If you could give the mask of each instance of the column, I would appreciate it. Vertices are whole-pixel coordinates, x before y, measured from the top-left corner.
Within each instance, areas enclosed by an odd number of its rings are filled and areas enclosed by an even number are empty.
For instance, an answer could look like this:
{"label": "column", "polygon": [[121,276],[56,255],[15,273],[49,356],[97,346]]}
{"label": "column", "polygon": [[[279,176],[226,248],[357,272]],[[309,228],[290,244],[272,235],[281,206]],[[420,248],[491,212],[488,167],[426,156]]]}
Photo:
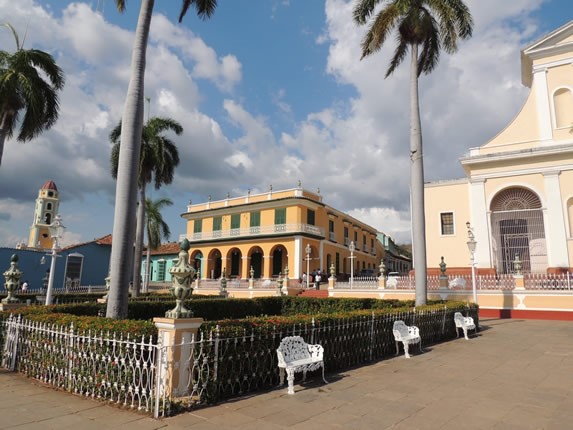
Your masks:
{"label": "column", "polygon": [[561,267],[569,267],[566,230],[561,197],[559,177],[560,172],[556,171],[552,172],[543,173],[546,197],[546,211],[544,211],[544,224],[546,235],[546,241],[548,257],[548,266],[556,268]]}
{"label": "column", "polygon": [[305,256],[303,246],[303,241],[301,236],[294,236],[294,259],[288,262],[292,261],[292,267],[294,272],[289,275],[299,280],[302,276],[302,273],[307,270],[305,265],[301,266],[302,262],[306,263],[304,260]]}
{"label": "column", "polygon": [[272,265],[272,256],[270,255],[264,255],[263,258],[263,272],[261,276],[262,278],[267,279],[271,279],[272,271],[271,269]]}
{"label": "column", "polygon": [[241,267],[241,272],[240,274],[242,279],[250,278],[250,264],[249,264],[251,260],[250,257],[246,256],[242,256]]}
{"label": "column", "polygon": [[537,106],[537,113],[539,132],[539,140],[552,140],[552,123],[550,110],[550,106],[547,82],[547,68],[540,69],[534,70],[533,79],[533,85],[532,87],[535,91]]}
{"label": "column", "polygon": [[474,179],[470,178],[470,220],[461,220],[464,224],[465,228],[465,221],[470,221],[473,228],[476,242],[477,242],[475,254],[475,259],[476,267],[492,267],[491,254],[489,233],[488,210],[486,203],[485,185],[486,179]]}
{"label": "column", "polygon": [[154,322],[158,330],[158,337],[159,343],[164,349],[159,351],[161,361],[158,369],[159,375],[159,379],[162,383],[167,398],[173,398],[182,396],[188,391],[189,375],[189,366],[184,362],[189,359],[192,345],[191,344],[192,340],[196,339],[198,329],[203,322],[203,318],[154,318]]}

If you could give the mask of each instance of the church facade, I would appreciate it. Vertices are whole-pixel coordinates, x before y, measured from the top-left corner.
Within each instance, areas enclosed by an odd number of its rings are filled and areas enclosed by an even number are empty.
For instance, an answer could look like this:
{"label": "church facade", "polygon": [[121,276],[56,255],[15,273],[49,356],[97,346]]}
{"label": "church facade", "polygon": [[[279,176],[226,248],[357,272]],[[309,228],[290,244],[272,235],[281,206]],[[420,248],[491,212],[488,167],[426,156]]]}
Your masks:
{"label": "church facade", "polygon": [[517,261],[524,273],[562,273],[573,269],[573,20],[523,49],[521,53],[522,83],[531,89],[522,109],[510,124],[482,146],[470,149],[469,153],[460,159],[466,178],[425,184],[427,253],[429,269],[437,272],[442,255],[448,266],[448,273],[471,271],[470,254],[467,244],[470,232],[476,240],[475,265],[478,273],[515,273]]}

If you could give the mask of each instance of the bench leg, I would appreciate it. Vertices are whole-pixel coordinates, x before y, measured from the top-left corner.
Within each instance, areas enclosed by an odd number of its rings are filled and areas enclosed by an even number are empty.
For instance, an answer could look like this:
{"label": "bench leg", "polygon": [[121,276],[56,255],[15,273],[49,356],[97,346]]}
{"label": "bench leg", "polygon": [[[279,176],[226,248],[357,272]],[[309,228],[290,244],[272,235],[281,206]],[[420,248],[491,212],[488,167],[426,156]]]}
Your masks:
{"label": "bench leg", "polygon": [[397,341],[395,342],[396,346],[396,354],[394,355],[398,356],[399,354],[399,342]]}
{"label": "bench leg", "polygon": [[410,358],[409,351],[409,344],[407,342],[403,342],[404,347],[405,355],[406,358]]}
{"label": "bench leg", "polygon": [[456,326],[456,335],[458,339],[459,337],[459,327]]}
{"label": "bench leg", "polygon": [[280,377],[279,387],[283,385],[284,383],[284,379],[285,369],[281,367],[280,369],[279,367],[279,379]]}
{"label": "bench leg", "polygon": [[294,369],[286,369],[288,385],[288,391],[287,391],[289,395],[294,394]]}
{"label": "bench leg", "polygon": [[326,381],[324,373],[325,373],[324,362],[321,367],[322,367],[322,378],[326,385],[327,384],[329,383]]}
{"label": "bench leg", "polygon": [[307,371],[305,368],[303,371],[303,377],[302,382],[305,382],[306,381],[306,377]]}
{"label": "bench leg", "polygon": [[464,338],[467,340],[469,340],[468,336],[467,335],[467,327],[464,326],[463,328],[462,326],[464,334]]}
{"label": "bench leg", "polygon": [[422,344],[421,339],[419,343],[420,352],[423,353]]}

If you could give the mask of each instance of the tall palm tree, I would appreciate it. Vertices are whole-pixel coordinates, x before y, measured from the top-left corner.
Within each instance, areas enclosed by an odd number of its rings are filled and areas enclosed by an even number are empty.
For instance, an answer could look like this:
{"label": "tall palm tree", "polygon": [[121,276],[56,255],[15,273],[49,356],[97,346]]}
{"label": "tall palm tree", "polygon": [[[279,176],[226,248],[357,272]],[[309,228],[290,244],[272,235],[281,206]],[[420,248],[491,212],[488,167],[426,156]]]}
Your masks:
{"label": "tall palm tree", "polygon": [[163,238],[167,240],[169,239],[171,233],[168,225],[163,219],[161,211],[166,206],[171,206],[173,203],[169,198],[161,198],[156,200],[146,199],[145,201],[146,224],[147,239],[148,237],[147,245],[146,260],[144,277],[143,290],[144,292],[148,292],[150,256],[151,250],[156,250],[160,245]]}
{"label": "tall palm tree", "polygon": [[16,50],[13,54],[6,51],[0,51],[0,164],[1,164],[5,141],[13,135],[15,128],[19,125],[17,140],[23,142],[29,141],[54,125],[58,117],[59,111],[59,104],[58,91],[62,90],[65,81],[64,74],[51,55],[40,50],[32,49],[28,50],[24,49],[16,31],[8,22],[3,24],[12,31],[16,45]]}
{"label": "tall palm tree", "polygon": [[[128,295],[128,287],[131,270],[130,263],[135,234],[132,215],[136,207],[138,170],[140,157],[140,142],[143,124],[144,82],[147,43],[154,4],[154,0],[142,0],[141,4],[132,53],[131,74],[122,118],[123,122],[121,137],[123,144],[119,153],[116,189],[116,201],[114,215],[113,240],[110,272],[111,282],[108,298],[106,316],[110,318],[123,318],[127,317]],[[217,6],[217,0],[182,0],[182,6],[179,18],[180,23],[190,6],[194,7],[199,17],[203,19],[211,17]],[[125,10],[126,0],[115,0],[116,6],[121,13]]]}
{"label": "tall palm tree", "polygon": [[[139,195],[137,210],[136,233],[133,261],[133,287],[132,292],[134,296],[138,296],[140,289],[140,279],[144,232],[145,207],[146,195],[146,185],[154,181],[156,190],[165,184],[169,184],[173,181],[175,168],[179,165],[180,160],[176,144],[162,134],[167,131],[172,131],[179,136],[183,132],[183,128],[177,121],[167,118],[153,117],[147,121],[142,130],[142,134],[138,183]],[[111,155],[111,172],[113,177],[117,178],[118,167],[121,144],[120,138],[122,126],[121,122],[110,132],[110,139],[113,144]]]}
{"label": "tall palm tree", "polygon": [[[397,47],[384,77],[390,76],[410,51],[410,141],[412,224],[414,263],[416,274],[416,305],[423,305],[427,302],[425,221],[424,206],[424,177],[421,124],[419,108],[418,79],[421,73],[428,74],[437,66],[441,49],[450,54],[458,50],[458,39],[466,39],[472,36],[473,20],[470,12],[463,0],[358,0],[353,12],[355,22],[361,25],[370,24],[362,43],[362,59],[380,50],[392,32],[396,32]],[[378,5],[384,5],[372,20]]]}

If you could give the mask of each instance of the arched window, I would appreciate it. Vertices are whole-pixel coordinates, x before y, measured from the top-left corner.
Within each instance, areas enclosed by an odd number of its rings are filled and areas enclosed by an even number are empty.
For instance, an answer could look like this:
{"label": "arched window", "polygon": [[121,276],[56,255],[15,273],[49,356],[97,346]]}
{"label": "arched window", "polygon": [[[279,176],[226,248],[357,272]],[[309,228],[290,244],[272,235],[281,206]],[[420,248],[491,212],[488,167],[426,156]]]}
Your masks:
{"label": "arched window", "polygon": [[573,126],[573,94],[571,90],[566,88],[561,88],[554,92],[553,98],[554,104],[555,120],[555,124],[556,128],[569,127]]}
{"label": "arched window", "polygon": [[547,267],[547,257],[542,206],[539,197],[531,191],[522,187],[512,187],[500,191],[493,199],[490,204],[491,216],[491,247],[495,266],[498,273],[513,273],[517,256],[521,262],[523,272],[544,272]]}
{"label": "arched window", "polygon": [[46,208],[48,210],[52,210],[52,203],[47,203]]}
{"label": "arched window", "polygon": [[573,237],[573,197],[572,197],[568,199],[567,204],[567,209],[569,225],[569,238]]}

